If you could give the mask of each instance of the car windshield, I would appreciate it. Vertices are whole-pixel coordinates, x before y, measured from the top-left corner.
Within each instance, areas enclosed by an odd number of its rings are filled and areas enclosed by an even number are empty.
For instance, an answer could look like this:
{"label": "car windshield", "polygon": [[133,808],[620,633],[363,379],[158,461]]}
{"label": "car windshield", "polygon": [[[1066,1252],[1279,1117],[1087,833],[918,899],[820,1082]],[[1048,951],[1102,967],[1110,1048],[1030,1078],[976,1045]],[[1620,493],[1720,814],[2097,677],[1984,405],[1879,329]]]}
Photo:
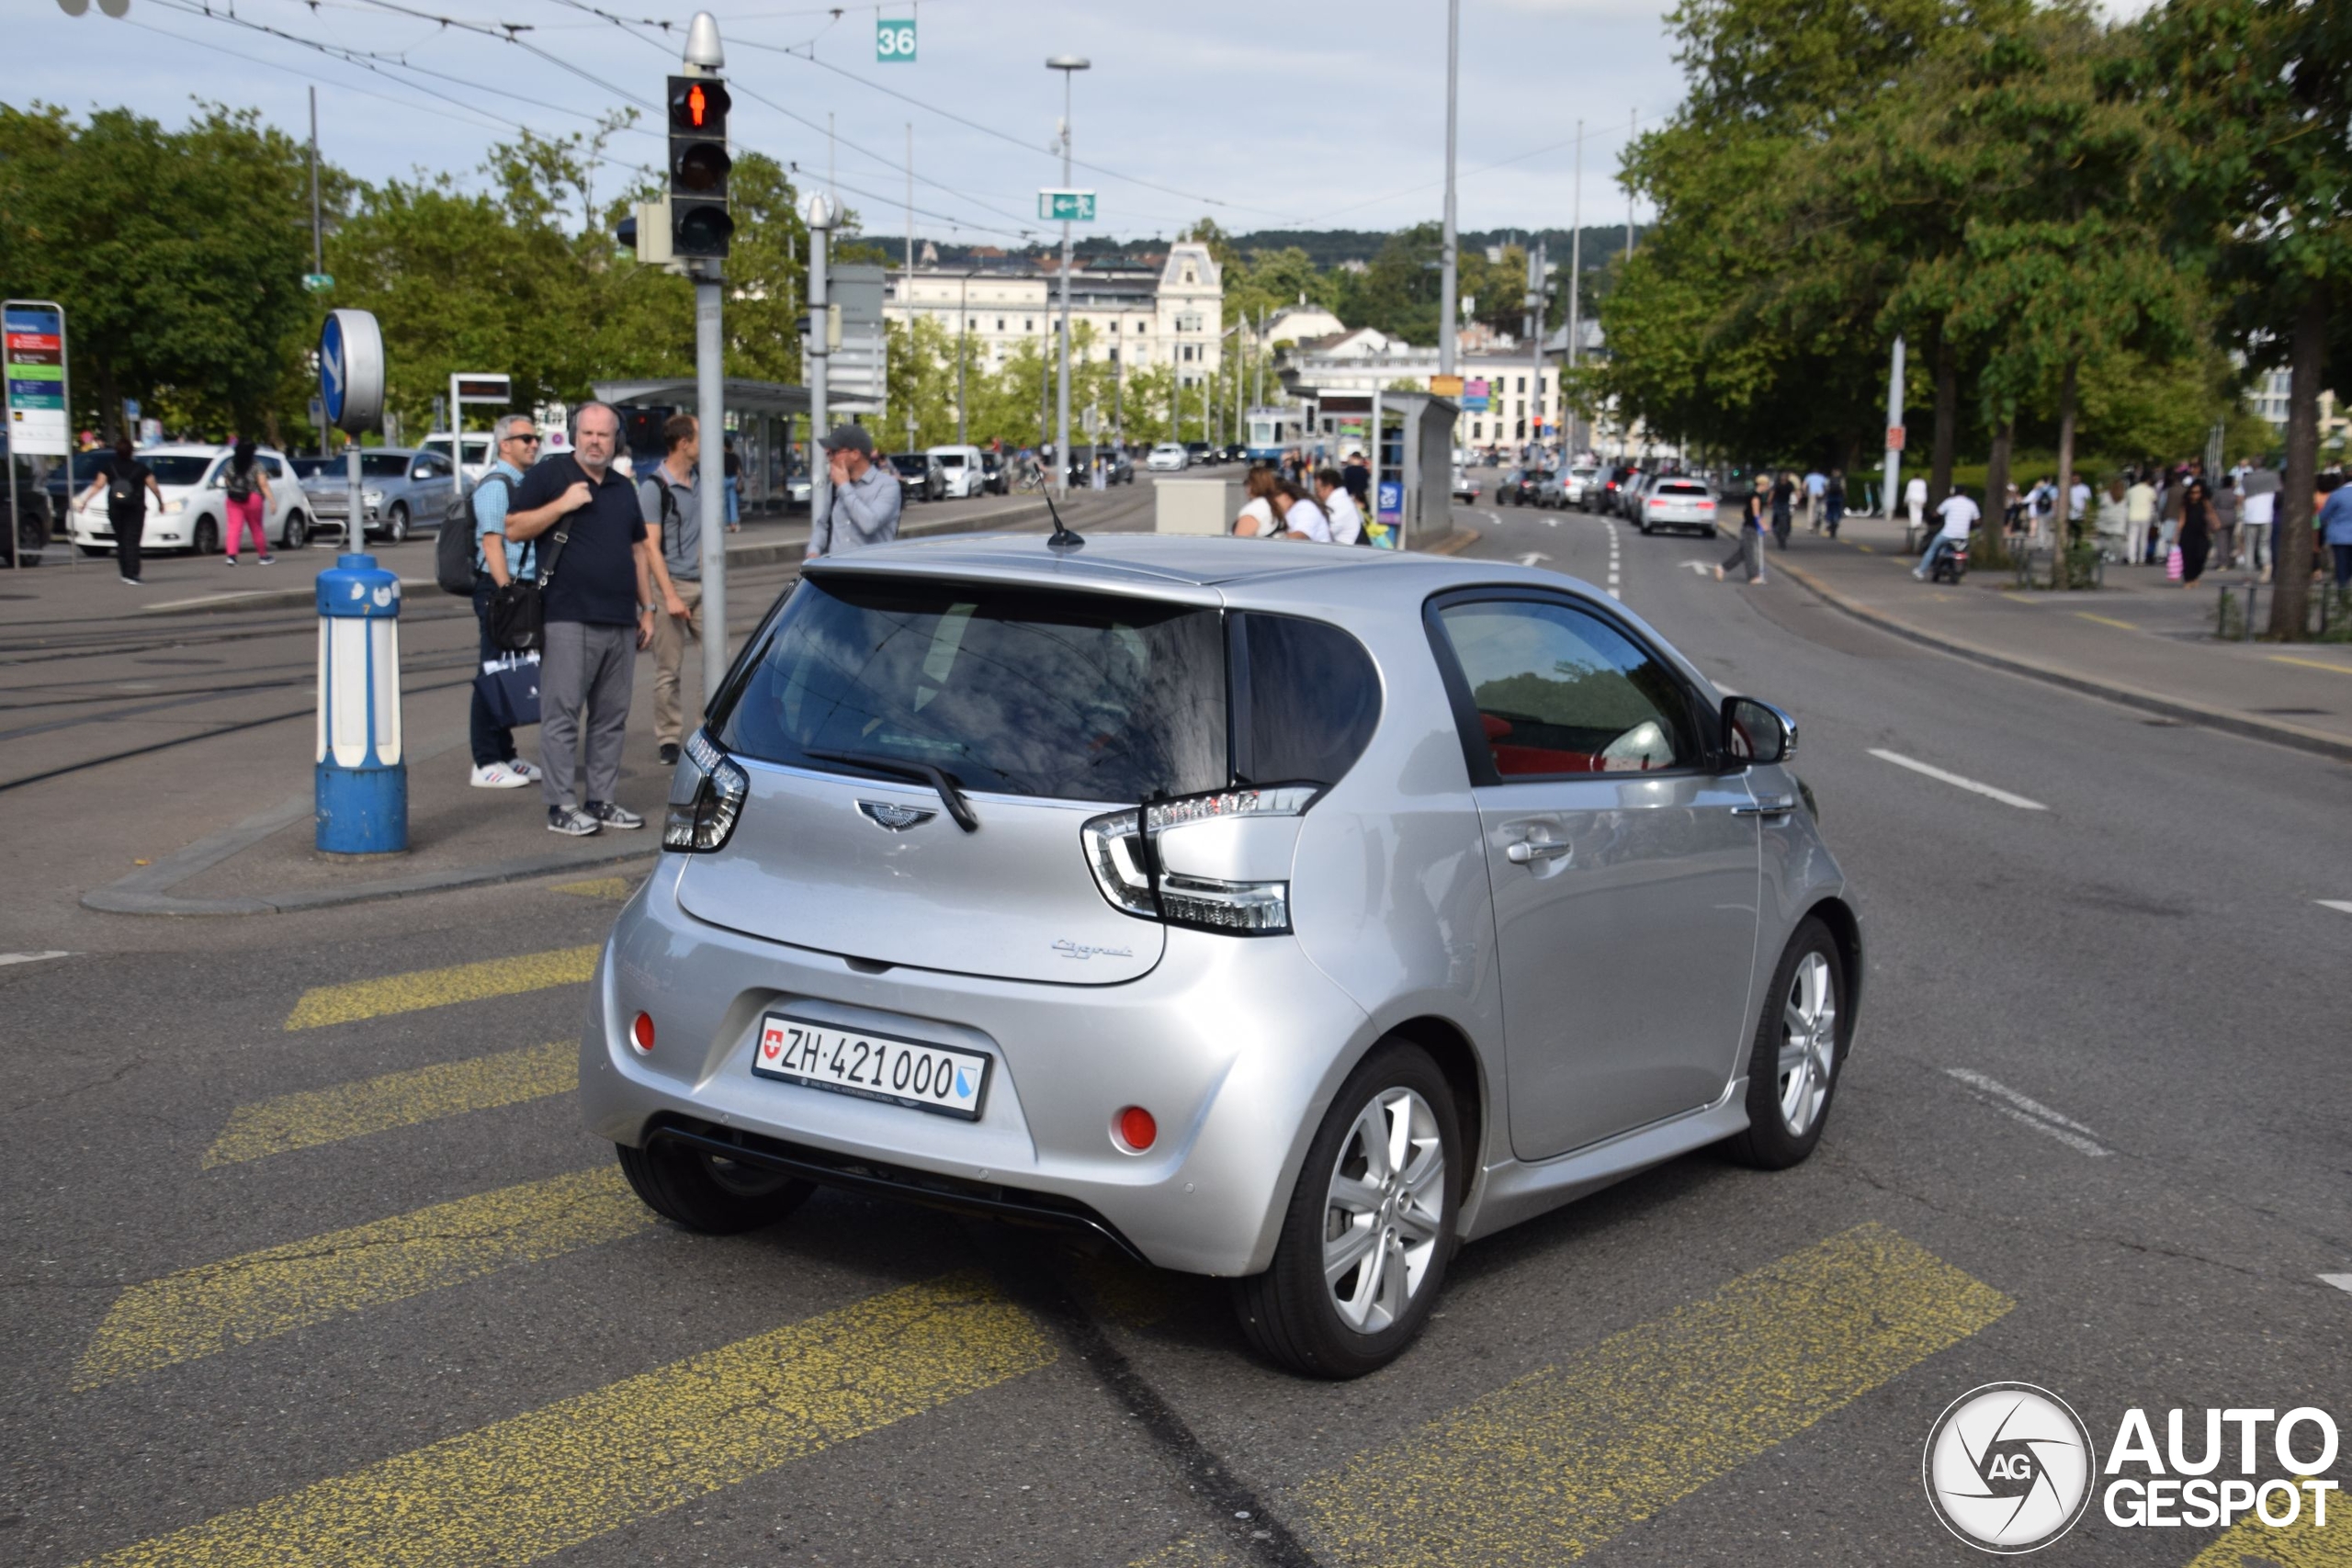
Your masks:
{"label": "car windshield", "polygon": [[297,476],[305,479],[325,476],[330,470],[339,474],[342,470],[340,459],[315,457],[291,458],[293,469]]}
{"label": "car windshield", "polygon": [[805,579],[718,709],[721,743],[753,759],[830,770],[838,766],[813,754],[831,750],[938,766],[965,789],[1062,799],[1133,802],[1157,792],[1192,794],[1223,786],[1228,776],[1222,626],[1216,611],[1183,605],[961,582],[873,582]]}
{"label": "car windshield", "polygon": [[403,477],[408,473],[411,458],[403,454],[377,452],[362,454],[362,474],[365,479],[395,479]]}
{"label": "car windshield", "polygon": [[889,459],[899,472],[909,477],[922,477],[926,471],[927,459],[920,455],[895,455]]}
{"label": "car windshield", "polygon": [[944,468],[959,468],[966,466],[966,457],[961,454],[949,453],[936,455],[935,459]]}
{"label": "car windshield", "polygon": [[147,455],[138,458],[146,464],[160,486],[191,486],[200,483],[213,460],[210,456],[179,455]]}

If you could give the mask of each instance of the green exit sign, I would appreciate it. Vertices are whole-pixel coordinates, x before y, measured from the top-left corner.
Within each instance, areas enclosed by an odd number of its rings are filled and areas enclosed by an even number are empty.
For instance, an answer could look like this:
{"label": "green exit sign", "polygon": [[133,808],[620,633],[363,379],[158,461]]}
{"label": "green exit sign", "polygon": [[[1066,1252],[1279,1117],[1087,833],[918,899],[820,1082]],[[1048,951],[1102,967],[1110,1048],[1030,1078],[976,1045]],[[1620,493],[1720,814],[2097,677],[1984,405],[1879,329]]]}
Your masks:
{"label": "green exit sign", "polygon": [[1044,220],[1078,222],[1093,222],[1096,218],[1096,195],[1093,191],[1041,189],[1038,195],[1038,216]]}
{"label": "green exit sign", "polygon": [[876,19],[876,62],[915,62],[917,56],[917,26],[914,19]]}

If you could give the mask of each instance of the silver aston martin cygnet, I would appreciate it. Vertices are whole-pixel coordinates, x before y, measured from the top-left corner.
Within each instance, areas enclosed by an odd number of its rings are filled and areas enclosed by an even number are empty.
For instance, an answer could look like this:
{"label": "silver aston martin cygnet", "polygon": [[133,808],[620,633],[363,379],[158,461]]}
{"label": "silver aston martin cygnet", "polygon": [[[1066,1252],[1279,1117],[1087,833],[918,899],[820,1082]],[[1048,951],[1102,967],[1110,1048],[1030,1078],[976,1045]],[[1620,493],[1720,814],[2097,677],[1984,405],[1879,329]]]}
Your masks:
{"label": "silver aston martin cygnet", "polygon": [[1790,1167],[1818,1142],[1854,1026],[1862,951],[1856,910],[1790,762],[1795,726],[1761,701],[1726,697],[1623,606],[1564,576],[1489,562],[1224,538],[1102,536],[1074,548],[1016,536],[900,544],[814,562],[747,646],[674,776],[658,870],[622,911],[598,969],[580,1075],[586,1116],[649,1206],[695,1231],[738,1232],[781,1219],[819,1183],[1092,1234],[1151,1265],[1229,1278],[1251,1342],[1300,1372],[1352,1377],[1394,1359],[1424,1324],[1454,1247],[1698,1146],[1724,1140],[1748,1164]]}

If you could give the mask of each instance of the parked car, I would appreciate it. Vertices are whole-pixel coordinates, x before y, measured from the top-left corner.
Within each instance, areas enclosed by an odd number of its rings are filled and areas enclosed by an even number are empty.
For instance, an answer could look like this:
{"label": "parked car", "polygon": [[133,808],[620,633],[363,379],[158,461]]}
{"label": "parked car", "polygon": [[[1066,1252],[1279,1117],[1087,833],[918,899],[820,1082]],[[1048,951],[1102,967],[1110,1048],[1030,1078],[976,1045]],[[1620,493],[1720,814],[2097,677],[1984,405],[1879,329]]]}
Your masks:
{"label": "parked car", "polygon": [[1454,501],[1467,502],[1476,502],[1482,493],[1481,486],[1478,480],[1469,475],[1464,468],[1455,466],[1452,479],[1452,494]]}
{"label": "parked car", "polygon": [[100,464],[111,457],[110,449],[100,449],[74,453],[68,461],[54,461],[42,484],[53,525],[66,521],[74,500],[88,489],[99,470]]}
{"label": "parked car", "polygon": [[1587,493],[1596,479],[1599,470],[1592,466],[1577,465],[1568,468],[1562,479],[1563,506],[1584,507]]}
{"label": "parked car", "polygon": [[[436,533],[455,491],[455,476],[446,451],[383,447],[364,449],[361,455],[363,519],[356,539],[382,538],[387,544],[399,545],[416,533]],[[351,539],[346,457],[298,459],[319,526],[336,529]]]}
{"label": "parked car", "polygon": [[787,510],[811,508],[812,482],[810,475],[805,470],[791,472],[784,482]]}
{"label": "parked car", "polygon": [[1507,470],[1497,482],[1494,496],[1497,504],[1535,505],[1541,478],[1539,469],[1514,468]]}
{"label": "parked car", "polygon": [[1098,451],[1105,469],[1104,481],[1106,486],[1135,483],[1135,468],[1131,458],[1124,447],[1116,445],[1105,445],[1099,447],[1090,446],[1074,447],[1069,473],[1069,482],[1073,488],[1091,488],[1092,468]]}
{"label": "parked car", "polygon": [[[469,483],[478,481],[488,469],[495,457],[491,431],[468,431],[463,433],[462,446],[463,473]],[[417,449],[436,453],[446,461],[457,461],[453,455],[453,434],[446,431],[430,434],[419,444]],[[554,440],[543,446],[541,456],[548,456],[564,448],[561,434],[559,431]]]}
{"label": "parked car", "polygon": [[1310,1376],[1354,1377],[1394,1360],[1428,1317],[1455,1247],[1707,1144],[1765,1169],[1803,1162],[1820,1138],[1853,1033],[1864,949],[1856,911],[1794,773],[1795,723],[1759,699],[1726,695],[1622,604],[1558,575],[1496,561],[1401,555],[1369,572],[1347,552],[1272,551],[1250,540],[1096,534],[1080,553],[1007,537],[891,545],[814,561],[739,660],[673,775],[662,832],[664,865],[623,909],[594,970],[578,1076],[583,1117],[648,1206],[690,1230],[737,1233],[782,1220],[820,1183],[1086,1233],[1154,1266],[1233,1279],[1244,1332],[1263,1354]]}
{"label": "parked car", "polygon": [[1153,472],[1182,472],[1191,465],[1191,457],[1185,446],[1173,442],[1161,442],[1153,446],[1147,457],[1146,468]]}
{"label": "parked car", "polygon": [[1714,533],[1718,502],[1713,490],[1702,480],[1680,477],[1661,478],[1645,492],[1637,523],[1644,536],[1663,529],[1689,530],[1707,535]]}
{"label": "parked car", "polygon": [[1536,479],[1533,504],[1543,508],[1562,509],[1566,504],[1562,477],[1555,471],[1547,470],[1541,473]]}
{"label": "parked car", "polygon": [[[185,549],[201,555],[220,552],[225,534],[226,469],[232,449],[225,446],[171,444],[141,448],[137,457],[152,470],[163,498],[160,509],[152,491],[147,497],[147,521],[141,536],[144,550]],[[282,452],[261,446],[255,454],[269,479],[271,500],[264,513],[265,536],[273,547],[297,550],[306,546],[313,525],[314,503]],[[68,516],[68,536],[85,555],[101,555],[113,549],[114,535],[103,493],[93,506],[74,505]]]}
{"label": "parked car", "polygon": [[1216,448],[1206,440],[1185,442],[1184,446],[1190,463],[1196,466],[1207,466],[1217,461]]}
{"label": "parked car", "polygon": [[[36,481],[29,465],[20,468],[14,459],[7,431],[0,427],[0,472],[7,475],[7,483],[0,489],[0,528],[13,531],[14,546],[6,544],[8,534],[0,534],[0,560],[6,560],[11,548],[18,561],[27,565],[37,564],[45,554],[51,536],[52,512],[43,485]],[[57,463],[62,470],[68,465]]]}
{"label": "parked car", "polygon": [[987,478],[979,446],[967,445],[942,445],[928,449],[928,454],[938,461],[944,477],[946,496],[956,500],[984,494]]}
{"label": "parked car", "polygon": [[1004,456],[991,449],[982,451],[981,461],[985,476],[985,489],[988,492],[1002,495],[1010,492],[1010,473]]}
{"label": "parked car", "polygon": [[1621,483],[1614,498],[1618,514],[1628,521],[1635,521],[1638,516],[1641,499],[1655,478],[1651,473],[1635,469]]}
{"label": "parked car", "polygon": [[942,499],[947,494],[947,484],[944,469],[936,458],[923,453],[891,454],[887,460],[898,474],[902,488],[902,500],[931,502]]}
{"label": "parked car", "polygon": [[1607,515],[1618,512],[1618,492],[1625,481],[1639,471],[1630,465],[1619,464],[1600,468],[1596,483],[1588,489],[1584,507],[1587,512]]}

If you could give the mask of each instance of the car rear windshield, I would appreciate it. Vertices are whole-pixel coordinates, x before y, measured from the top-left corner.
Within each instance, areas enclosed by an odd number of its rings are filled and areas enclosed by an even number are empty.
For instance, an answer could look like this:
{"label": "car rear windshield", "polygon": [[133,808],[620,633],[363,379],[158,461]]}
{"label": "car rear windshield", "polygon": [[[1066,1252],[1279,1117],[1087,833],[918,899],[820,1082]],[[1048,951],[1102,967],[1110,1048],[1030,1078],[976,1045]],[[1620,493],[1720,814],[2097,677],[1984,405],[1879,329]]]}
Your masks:
{"label": "car rear windshield", "polygon": [[1659,494],[1704,496],[1709,492],[1706,486],[1698,482],[1668,480],[1657,486]]}
{"label": "car rear windshield", "polygon": [[1221,787],[1229,778],[1221,618],[1215,610],[1102,595],[1051,593],[983,583],[803,580],[720,706],[718,733],[724,746],[754,759],[837,772],[843,764],[812,755],[827,751],[937,766],[967,790],[1065,799],[1132,803],[1157,792],[1185,795]]}

